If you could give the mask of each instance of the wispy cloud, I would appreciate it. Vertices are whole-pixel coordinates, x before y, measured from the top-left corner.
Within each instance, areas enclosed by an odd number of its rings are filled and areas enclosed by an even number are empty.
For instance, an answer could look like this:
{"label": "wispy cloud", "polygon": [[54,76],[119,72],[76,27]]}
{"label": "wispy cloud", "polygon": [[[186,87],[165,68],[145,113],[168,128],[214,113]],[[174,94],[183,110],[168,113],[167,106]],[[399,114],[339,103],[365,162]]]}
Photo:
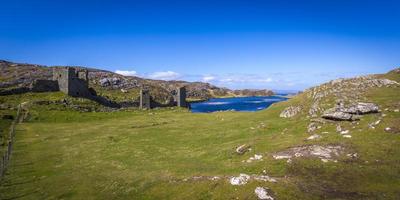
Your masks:
{"label": "wispy cloud", "polygon": [[136,76],[137,74],[137,72],[132,70],[133,71],[120,70],[116,70],[115,73],[120,74],[126,76]]}
{"label": "wispy cloud", "polygon": [[216,79],[216,77],[215,76],[205,75],[207,76],[203,76],[202,81],[206,82],[210,82]]}
{"label": "wispy cloud", "polygon": [[179,78],[182,76],[179,73],[171,71],[159,71],[161,72],[156,72],[152,73],[147,77],[153,79],[166,80],[174,80]]}

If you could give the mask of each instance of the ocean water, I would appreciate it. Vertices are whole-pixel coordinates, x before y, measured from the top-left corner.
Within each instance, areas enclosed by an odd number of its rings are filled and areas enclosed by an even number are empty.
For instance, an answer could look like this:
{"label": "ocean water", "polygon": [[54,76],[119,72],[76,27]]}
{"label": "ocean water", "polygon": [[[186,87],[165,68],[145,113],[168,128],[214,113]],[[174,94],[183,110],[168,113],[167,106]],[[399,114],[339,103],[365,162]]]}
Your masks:
{"label": "ocean water", "polygon": [[208,113],[208,112],[223,111],[231,110],[236,111],[248,111],[252,112],[262,110],[268,108],[272,104],[278,102],[287,100],[287,98],[280,96],[263,96],[261,97],[243,97],[221,98],[213,98],[203,102],[191,103],[191,111],[195,113],[203,112]]}

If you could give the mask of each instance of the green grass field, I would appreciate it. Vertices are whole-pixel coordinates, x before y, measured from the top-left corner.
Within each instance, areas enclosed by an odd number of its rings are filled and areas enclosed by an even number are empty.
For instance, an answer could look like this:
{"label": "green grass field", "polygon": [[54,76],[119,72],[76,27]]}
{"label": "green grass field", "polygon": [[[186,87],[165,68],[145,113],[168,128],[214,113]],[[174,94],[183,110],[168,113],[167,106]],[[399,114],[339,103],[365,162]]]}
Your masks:
{"label": "green grass field", "polygon": [[[377,120],[381,114],[372,114],[364,116],[357,125],[341,121],[342,126],[350,130],[353,138],[344,138],[335,132],[336,122],[326,123],[318,132],[323,136],[320,140],[305,141],[308,136],[307,129],[310,119],[306,118],[306,110],[296,117],[288,119],[279,118],[279,113],[289,105],[295,104],[310,105],[304,95],[299,95],[285,102],[280,102],[263,111],[246,113],[242,112],[220,112],[208,114],[194,114],[184,109],[174,108],[167,108],[142,111],[133,109],[111,112],[81,112],[68,109],[60,109],[56,106],[35,105],[30,108],[28,119],[17,126],[16,142],[10,167],[0,186],[0,199],[257,199],[253,189],[261,185],[272,189],[275,199],[400,199],[400,135],[383,132],[386,126],[400,127],[400,113],[385,111],[386,116],[374,130],[368,129],[368,124]],[[356,153],[360,156],[354,160],[344,155],[340,156],[337,162],[322,163],[319,159],[305,158],[293,159],[293,163],[288,163],[284,160],[274,160],[271,154],[288,148],[310,144],[332,144],[344,146],[347,153]],[[380,88],[366,93],[368,100],[379,104],[382,109],[396,107],[400,101],[399,88]],[[235,186],[230,184],[227,177],[241,174],[261,174],[264,169],[269,176],[278,178],[276,183],[251,180],[247,185]],[[2,97],[2,101],[16,103],[34,99],[54,99],[65,98],[61,93],[44,93]],[[234,148],[243,144],[252,145],[252,150],[244,155],[237,155]],[[264,156],[263,160],[250,163],[242,162],[257,153]],[[218,176],[223,178],[216,181],[203,179],[193,180],[197,176]],[[260,126],[264,122],[265,127]]]}

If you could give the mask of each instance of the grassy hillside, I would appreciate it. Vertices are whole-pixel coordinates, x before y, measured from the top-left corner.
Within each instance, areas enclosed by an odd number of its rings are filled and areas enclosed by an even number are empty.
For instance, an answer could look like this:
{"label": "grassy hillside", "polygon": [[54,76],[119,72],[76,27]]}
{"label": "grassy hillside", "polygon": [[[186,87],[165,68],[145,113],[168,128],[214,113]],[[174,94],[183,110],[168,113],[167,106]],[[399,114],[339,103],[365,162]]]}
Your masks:
{"label": "grassy hillside", "polygon": [[[257,112],[221,112],[205,114],[193,114],[186,110],[177,108],[167,108],[144,111],[132,109],[109,112],[79,112],[72,107],[58,104],[42,105],[31,103],[27,120],[17,126],[16,143],[11,165],[0,187],[0,199],[209,199],[256,199],[255,188],[260,186],[269,188],[271,196],[277,199],[400,199],[400,135],[396,132],[385,132],[384,128],[400,129],[400,112],[395,111],[400,108],[400,90],[398,86],[382,87],[372,86],[358,89],[359,93],[353,98],[354,86],[345,81],[339,87],[332,82],[309,90],[286,101],[275,104],[265,110]],[[381,112],[362,116],[360,120],[355,122],[339,122],[320,119],[321,113],[328,108],[332,107],[338,99],[344,99],[348,103],[354,101],[372,102],[378,104]],[[293,157],[289,162],[285,159],[274,159],[276,153],[287,151],[294,147],[307,147],[311,145],[326,146],[338,146],[342,149],[340,154],[326,161],[314,156],[305,156]],[[43,93],[6,96],[0,97],[0,103],[14,105],[25,101],[42,100],[56,101],[66,98],[62,93]],[[231,185],[228,179],[241,173],[257,176],[264,174],[276,179],[276,183],[252,179],[245,185]],[[280,113],[289,106],[301,106],[301,112],[291,118],[279,118]],[[381,79],[386,78],[400,82],[400,71],[393,71],[387,74],[374,76]],[[318,99],[317,117],[312,117],[309,111],[315,103],[315,94],[325,94]],[[251,150],[241,155],[236,153],[235,148],[243,144],[251,145]],[[350,132],[351,138],[346,138],[336,131],[338,125]],[[310,133],[307,130],[311,122],[319,120],[320,127]],[[254,154],[262,155],[263,159],[246,162]],[[84,100],[72,99],[73,104],[91,104]],[[318,134],[322,138],[311,140],[306,140],[313,134]],[[382,120],[373,128],[368,124]]]}

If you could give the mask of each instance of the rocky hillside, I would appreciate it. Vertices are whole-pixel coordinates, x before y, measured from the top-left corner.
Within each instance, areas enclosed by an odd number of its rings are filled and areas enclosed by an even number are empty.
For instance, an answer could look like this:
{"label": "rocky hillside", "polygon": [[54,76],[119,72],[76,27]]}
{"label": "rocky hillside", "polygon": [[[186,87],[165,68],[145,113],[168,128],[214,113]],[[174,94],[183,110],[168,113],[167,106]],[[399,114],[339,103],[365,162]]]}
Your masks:
{"label": "rocky hillside", "polygon": [[[381,99],[382,103],[373,99],[377,98],[375,94],[388,93],[381,96],[396,96],[400,95],[400,67],[385,74],[361,76],[353,78],[333,80],[327,83],[305,90],[302,94],[295,96],[290,105],[280,113],[280,117],[287,118],[305,117],[311,121],[308,125],[308,132],[312,134],[315,130],[320,129],[325,120],[342,121],[348,121],[354,124],[358,124],[358,121],[366,115],[385,112],[399,112],[400,102],[393,101],[393,99]],[[377,120],[368,126],[374,129],[374,126],[378,125],[386,114],[382,114]],[[347,136],[347,130],[343,131],[339,123],[336,130]],[[319,137],[319,135],[314,135],[314,137]]]}
{"label": "rocky hillside", "polygon": [[[236,90],[234,91],[227,88],[219,87],[207,83],[197,82],[175,81],[152,80],[133,76],[125,76],[111,72],[92,68],[76,67],[88,69],[89,72],[90,86],[94,88],[99,94],[114,98],[113,100],[128,101],[137,98],[139,88],[143,85],[150,88],[152,94],[159,102],[168,102],[170,98],[172,98],[171,92],[179,86],[187,86],[188,98],[197,99],[207,99],[213,97],[238,96],[262,96],[273,95],[273,92],[269,90]],[[0,60],[0,89],[25,87],[32,83],[34,80],[41,79],[52,79],[52,67],[50,67],[39,65],[15,63]]]}

